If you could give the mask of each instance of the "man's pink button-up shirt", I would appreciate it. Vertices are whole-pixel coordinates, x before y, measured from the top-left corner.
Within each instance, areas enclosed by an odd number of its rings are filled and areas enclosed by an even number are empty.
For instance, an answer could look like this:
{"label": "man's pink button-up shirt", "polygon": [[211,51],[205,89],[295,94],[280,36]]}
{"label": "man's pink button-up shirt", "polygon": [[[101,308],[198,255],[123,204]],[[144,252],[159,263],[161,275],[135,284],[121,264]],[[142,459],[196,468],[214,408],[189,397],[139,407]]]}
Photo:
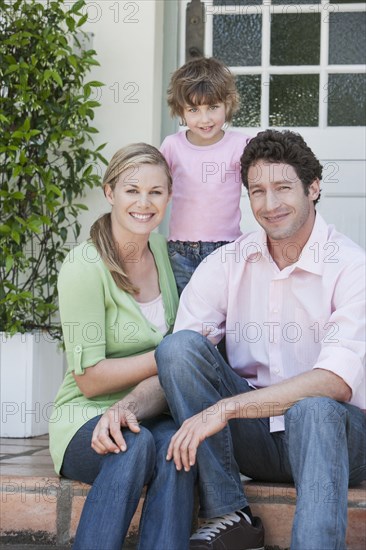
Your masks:
{"label": "man's pink button-up shirt", "polygon": [[[209,334],[209,339],[216,345],[225,333],[228,361],[232,368],[256,388],[268,386],[314,368],[322,368],[337,373],[352,389],[351,403],[361,408],[366,408],[365,389],[365,253],[360,247],[325,223],[318,213],[312,233],[297,262],[280,271],[268,252],[266,236],[263,230],[245,235],[214,252],[199,266],[182,295],[174,330],[189,329]],[[283,417],[271,419],[271,431],[283,429]],[[285,253],[292,259],[296,256],[296,243],[287,246]]]}

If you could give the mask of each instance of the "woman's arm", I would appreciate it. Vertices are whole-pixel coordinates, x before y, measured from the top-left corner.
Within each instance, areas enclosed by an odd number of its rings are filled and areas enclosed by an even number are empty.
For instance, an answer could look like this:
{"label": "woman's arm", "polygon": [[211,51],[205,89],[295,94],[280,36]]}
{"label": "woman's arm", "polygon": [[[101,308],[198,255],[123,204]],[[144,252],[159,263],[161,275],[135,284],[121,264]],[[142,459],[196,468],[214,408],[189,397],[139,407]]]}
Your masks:
{"label": "woman's arm", "polygon": [[109,393],[114,393],[138,384],[144,380],[157,374],[157,368],[154,356],[154,350],[143,354],[129,357],[112,359],[104,359],[100,361],[95,365],[86,369],[83,375],[72,374],[81,392],[88,398],[90,398]]}
{"label": "woman's arm", "polygon": [[159,382],[158,376],[153,376],[139,383],[134,390],[121,400],[116,403],[105,412],[94,429],[92,440],[92,448],[99,454],[106,454],[110,452],[117,453],[121,451],[125,451],[127,447],[121,431],[121,427],[125,427],[136,433],[140,431],[138,421],[151,417],[156,416],[166,410],[167,406],[164,394]]}

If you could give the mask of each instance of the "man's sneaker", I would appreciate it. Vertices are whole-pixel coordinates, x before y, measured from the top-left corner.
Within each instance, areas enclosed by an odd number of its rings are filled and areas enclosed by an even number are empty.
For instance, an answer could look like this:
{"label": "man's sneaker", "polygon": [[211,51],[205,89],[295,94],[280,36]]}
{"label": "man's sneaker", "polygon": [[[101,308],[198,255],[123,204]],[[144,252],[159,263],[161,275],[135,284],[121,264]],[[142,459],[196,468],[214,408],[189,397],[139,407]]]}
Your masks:
{"label": "man's sneaker", "polygon": [[250,524],[244,517],[241,512],[236,512],[205,521],[197,531],[190,537],[190,550],[264,550],[264,529],[261,521],[259,517],[253,517],[253,524]]}

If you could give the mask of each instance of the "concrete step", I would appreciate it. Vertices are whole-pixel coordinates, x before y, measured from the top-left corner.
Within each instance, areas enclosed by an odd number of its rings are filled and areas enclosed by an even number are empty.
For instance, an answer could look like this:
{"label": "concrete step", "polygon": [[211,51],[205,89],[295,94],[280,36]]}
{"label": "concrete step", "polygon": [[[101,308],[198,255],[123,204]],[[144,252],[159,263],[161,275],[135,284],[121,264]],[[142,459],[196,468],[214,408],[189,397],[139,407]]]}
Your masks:
{"label": "concrete step", "polygon": [[[1,475],[1,535],[3,544],[14,542],[22,544],[22,537],[32,536],[31,543],[50,544],[67,547],[74,536],[84,502],[89,489],[88,485],[53,476],[48,477],[16,475]],[[253,513],[261,517],[266,531],[266,545],[284,549],[289,547],[291,530],[296,500],[295,488],[291,485],[283,484],[255,483],[251,481],[245,481],[245,488]],[[348,550],[366,550],[366,482],[360,486],[349,490],[347,545]],[[132,522],[125,548],[134,548],[143,501],[142,497]]]}

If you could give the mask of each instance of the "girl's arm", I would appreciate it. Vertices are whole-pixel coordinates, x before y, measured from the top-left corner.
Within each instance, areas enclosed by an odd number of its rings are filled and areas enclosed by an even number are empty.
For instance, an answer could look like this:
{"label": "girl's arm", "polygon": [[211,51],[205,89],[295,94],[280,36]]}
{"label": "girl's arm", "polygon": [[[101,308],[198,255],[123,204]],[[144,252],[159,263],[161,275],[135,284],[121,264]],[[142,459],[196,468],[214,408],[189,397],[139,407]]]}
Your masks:
{"label": "girl's arm", "polygon": [[92,438],[92,448],[99,454],[106,454],[110,452],[118,453],[127,449],[125,441],[122,434],[121,427],[125,427],[136,433],[140,431],[138,421],[158,415],[166,410],[167,406],[164,394],[159,382],[158,376],[153,376],[139,383],[134,390],[107,410],[100,419],[94,430]]}
{"label": "girl's arm", "polygon": [[100,361],[95,365],[86,369],[82,375],[77,375],[73,373],[74,378],[81,392],[88,398],[92,398],[101,395],[118,392],[140,383],[144,380],[157,374],[157,368],[154,356],[154,350],[140,355],[122,358],[104,359]]}

